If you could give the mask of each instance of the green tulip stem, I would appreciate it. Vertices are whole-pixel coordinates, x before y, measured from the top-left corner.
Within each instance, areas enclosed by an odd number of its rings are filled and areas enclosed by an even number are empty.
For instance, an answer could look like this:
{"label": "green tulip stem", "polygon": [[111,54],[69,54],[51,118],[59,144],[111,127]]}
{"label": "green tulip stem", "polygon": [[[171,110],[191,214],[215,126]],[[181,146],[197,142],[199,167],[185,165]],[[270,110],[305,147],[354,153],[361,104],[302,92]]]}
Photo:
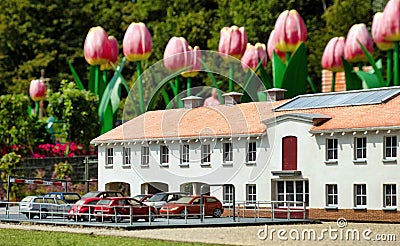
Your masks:
{"label": "green tulip stem", "polygon": [[36,117],[39,117],[39,101],[35,101],[35,113]]}
{"label": "green tulip stem", "polygon": [[360,62],[357,64],[358,66],[359,71],[363,71],[363,64],[364,63]]}
{"label": "green tulip stem", "polygon": [[187,79],[187,96],[191,96],[191,79],[189,76]]}
{"label": "green tulip stem", "polygon": [[395,41],[394,44],[395,44],[393,58],[394,62],[393,63],[394,67],[393,72],[393,82],[394,86],[398,86],[399,84],[399,41]]}
{"label": "green tulip stem", "polygon": [[99,95],[98,91],[99,87],[100,79],[100,67],[101,66],[97,65],[95,67],[95,78],[94,89],[94,93],[95,95]]}
{"label": "green tulip stem", "polygon": [[288,65],[291,57],[291,53],[290,52],[286,52],[286,67]]}
{"label": "green tulip stem", "polygon": [[233,90],[233,83],[234,69],[234,65],[231,61],[229,64],[229,92],[232,92]]}
{"label": "green tulip stem", "polygon": [[386,86],[390,86],[392,77],[392,66],[393,52],[392,50],[388,50],[387,53],[387,62],[386,66],[387,64],[386,77]]}
{"label": "green tulip stem", "polygon": [[139,94],[139,102],[140,112],[143,113],[145,112],[144,106],[143,95],[143,90],[141,74],[142,74],[141,61],[137,61],[137,78]]}
{"label": "green tulip stem", "polygon": [[335,90],[335,84],[336,76],[336,72],[332,72],[332,76],[331,87],[331,92],[334,92]]}

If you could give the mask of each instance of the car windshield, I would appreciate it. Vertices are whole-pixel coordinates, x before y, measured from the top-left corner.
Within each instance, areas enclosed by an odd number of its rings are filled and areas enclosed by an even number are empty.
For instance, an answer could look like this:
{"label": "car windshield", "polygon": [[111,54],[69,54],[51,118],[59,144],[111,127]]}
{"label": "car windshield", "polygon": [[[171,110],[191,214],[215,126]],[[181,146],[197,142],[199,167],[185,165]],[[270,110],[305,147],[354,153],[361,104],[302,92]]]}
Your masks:
{"label": "car windshield", "polygon": [[104,200],[100,200],[97,204],[98,205],[108,205],[112,203],[112,200],[106,199],[102,199]]}
{"label": "car windshield", "polygon": [[85,200],[80,200],[75,203],[77,205],[81,205],[85,204]]}
{"label": "car windshield", "polygon": [[158,193],[160,194],[156,194],[149,199],[148,198],[148,202],[155,202],[164,201],[166,197],[167,194],[163,193]]}
{"label": "car windshield", "polygon": [[64,197],[65,200],[79,200],[80,198],[78,194],[65,194]]}
{"label": "car windshield", "polygon": [[88,198],[95,197],[100,193],[98,192],[89,192],[82,197],[83,198]]}
{"label": "car windshield", "polygon": [[141,194],[143,195],[137,195],[132,198],[139,200],[142,198],[146,196],[147,195]]}
{"label": "car windshield", "polygon": [[192,197],[182,197],[176,201],[176,203],[187,204],[194,198]]}
{"label": "car windshield", "polygon": [[23,202],[28,202],[32,201],[32,200],[34,197],[29,196],[24,198],[20,201]]}

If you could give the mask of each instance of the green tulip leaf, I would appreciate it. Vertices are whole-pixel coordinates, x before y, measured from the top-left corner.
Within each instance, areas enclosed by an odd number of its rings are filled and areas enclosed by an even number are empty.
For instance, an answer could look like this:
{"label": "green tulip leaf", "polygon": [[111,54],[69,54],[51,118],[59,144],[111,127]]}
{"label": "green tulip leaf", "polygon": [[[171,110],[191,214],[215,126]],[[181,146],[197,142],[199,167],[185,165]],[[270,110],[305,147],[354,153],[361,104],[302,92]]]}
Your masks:
{"label": "green tulip leaf", "polygon": [[357,76],[362,80],[362,87],[365,89],[377,88],[382,87],[379,79],[377,75],[375,74],[368,73],[363,71],[356,71]]}
{"label": "green tulip leaf", "polygon": [[[358,42],[360,46],[363,51],[363,52],[366,56],[369,62],[372,66],[375,72],[377,78],[380,85],[380,86],[377,87],[383,87],[385,86],[385,82],[383,78],[381,70],[379,70],[377,65],[373,57],[372,56],[365,47],[366,46],[363,46],[361,42],[358,41]],[[370,87],[373,88],[377,88],[375,87]]]}
{"label": "green tulip leaf", "polygon": [[285,94],[285,98],[291,98],[306,92],[308,71],[307,64],[307,52],[304,43],[301,43],[295,51],[287,65],[282,81],[281,88],[288,90]]}
{"label": "green tulip leaf", "polygon": [[74,79],[77,85],[80,90],[84,90],[85,89],[82,82],[81,81],[76,71],[73,66],[70,62],[70,61],[67,60],[68,65],[73,77],[74,77]]}
{"label": "green tulip leaf", "polygon": [[362,89],[362,81],[357,75],[353,69],[353,67],[351,63],[350,63],[342,57],[341,57],[344,68],[345,74],[346,86],[346,90],[348,91],[353,90],[357,90]]}
{"label": "green tulip leaf", "polygon": [[112,113],[112,109],[110,105],[111,104],[108,104],[104,113],[104,116],[102,120],[100,121],[101,125],[101,134],[103,134],[113,129],[114,125],[114,114]]}
{"label": "green tulip leaf", "polygon": [[273,82],[273,87],[278,88],[282,88],[282,83],[284,75],[286,68],[285,64],[282,61],[279,57],[274,51],[273,54],[272,64]]}

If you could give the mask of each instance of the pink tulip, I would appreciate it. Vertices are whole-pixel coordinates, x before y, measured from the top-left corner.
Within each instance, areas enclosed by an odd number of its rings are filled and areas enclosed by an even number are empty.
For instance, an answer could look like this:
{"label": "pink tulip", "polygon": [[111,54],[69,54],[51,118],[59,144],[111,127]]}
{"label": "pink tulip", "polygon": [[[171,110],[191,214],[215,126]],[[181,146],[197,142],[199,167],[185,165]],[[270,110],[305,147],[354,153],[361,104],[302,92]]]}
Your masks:
{"label": "pink tulip", "polygon": [[151,54],[152,50],[152,38],[150,33],[145,24],[140,22],[141,23],[131,23],[126,31],[123,41],[123,52],[125,56],[128,61],[139,61],[148,59]]}
{"label": "pink tulip", "polygon": [[184,77],[192,77],[196,76],[201,68],[201,63],[199,59],[201,59],[202,55],[199,47],[197,46],[196,45],[193,49],[191,46],[188,46],[189,50],[188,54],[189,58],[189,63],[186,65],[191,66],[188,70],[188,71],[183,72],[182,75]]}
{"label": "pink tulip", "polygon": [[108,59],[110,50],[108,46],[109,41],[108,36],[105,30],[102,27],[98,26],[90,29],[86,37],[84,45],[84,55],[87,62],[91,65],[99,65],[107,63]]}
{"label": "pink tulip", "polygon": [[102,64],[100,68],[102,69],[100,70],[112,70],[113,68],[113,66],[111,65],[115,64],[118,58],[119,51],[118,48],[118,43],[115,37],[113,36],[109,36],[108,40],[109,38],[108,48],[111,50],[107,53],[109,54],[108,61],[106,64]]}
{"label": "pink tulip", "polygon": [[385,30],[385,40],[390,41],[400,41],[400,0],[389,0],[384,10],[383,15]]}
{"label": "pink tulip", "polygon": [[371,31],[372,33],[372,37],[378,48],[384,51],[390,50],[394,48],[394,43],[389,41],[386,41],[384,36],[386,31],[384,19],[383,21],[383,13],[381,12],[377,12],[374,16],[373,18]]}
{"label": "pink tulip", "polygon": [[40,101],[45,99],[46,95],[46,86],[44,80],[43,80],[37,79],[39,80],[32,80],[30,84],[29,93],[30,96],[33,101]]}
{"label": "pink tulip", "polygon": [[368,60],[358,42],[359,42],[367,49],[369,53],[373,54],[373,41],[371,36],[367,29],[366,25],[362,23],[363,24],[356,24],[351,27],[347,35],[344,53],[345,59],[351,62],[368,61]]}
{"label": "pink tulip", "polygon": [[330,40],[326,46],[323,54],[321,64],[322,62],[322,67],[329,70],[333,72],[338,72],[343,71],[343,64],[341,59],[344,55],[344,51],[345,41],[344,37],[335,37]]}
{"label": "pink tulip", "polygon": [[189,54],[188,54],[190,50],[187,42],[185,38],[181,37],[172,37],[169,41],[166,47],[164,54],[164,60],[163,58],[164,65],[168,70],[172,71],[176,71],[183,68],[188,66],[190,59]]}
{"label": "pink tulip", "polygon": [[224,58],[228,56],[232,56],[238,59],[240,59],[243,55],[246,49],[248,39],[244,27],[242,27],[238,28],[237,26],[233,26],[231,27],[225,27],[221,29],[220,36],[219,46],[218,50],[219,52]]}
{"label": "pink tulip", "polygon": [[267,55],[266,48],[265,44],[258,43],[254,46],[249,43],[248,42],[247,47],[247,48],[241,60],[243,69],[246,71],[250,68],[254,70],[255,70],[259,62],[262,60],[262,66],[266,67],[267,63]]}
{"label": "pink tulip", "polygon": [[296,49],[299,44],[306,41],[307,37],[307,29],[305,24],[302,18],[299,13],[295,10],[289,10],[291,11],[285,10],[287,11],[282,12],[278,18],[275,24],[274,28],[277,41],[276,46],[277,49],[283,52],[292,52]]}
{"label": "pink tulip", "polygon": [[286,57],[286,56],[285,52],[279,51],[276,47],[277,40],[275,34],[275,30],[273,30],[270,35],[268,41],[267,45],[267,49],[268,55],[271,61],[273,58],[273,52],[275,52],[281,59],[281,60],[285,61]]}

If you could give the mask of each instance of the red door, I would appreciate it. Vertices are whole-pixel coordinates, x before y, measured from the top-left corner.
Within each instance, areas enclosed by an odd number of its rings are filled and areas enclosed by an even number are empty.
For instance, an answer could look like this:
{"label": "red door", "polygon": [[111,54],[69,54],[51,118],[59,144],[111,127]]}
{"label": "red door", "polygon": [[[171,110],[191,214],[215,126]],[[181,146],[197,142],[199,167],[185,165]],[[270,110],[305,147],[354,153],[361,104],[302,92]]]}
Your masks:
{"label": "red door", "polygon": [[297,170],[297,137],[291,136],[287,136],[282,139],[282,170]]}

